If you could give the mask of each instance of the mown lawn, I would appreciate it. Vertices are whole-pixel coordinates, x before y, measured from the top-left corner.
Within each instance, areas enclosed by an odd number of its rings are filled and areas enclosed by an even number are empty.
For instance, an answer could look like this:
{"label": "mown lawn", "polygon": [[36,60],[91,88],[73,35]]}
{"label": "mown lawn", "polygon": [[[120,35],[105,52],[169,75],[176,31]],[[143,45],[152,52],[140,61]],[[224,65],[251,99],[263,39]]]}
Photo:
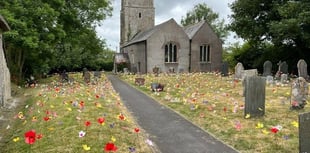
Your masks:
{"label": "mown lawn", "polygon": [[[249,115],[244,115],[244,98],[242,95],[243,90],[241,81],[236,81],[231,77],[223,77],[214,73],[194,73],[190,74],[186,73],[177,75],[161,74],[156,78],[153,74],[139,75],[120,75],[121,78],[155,99],[162,104],[167,106],[172,109],[203,129],[211,133],[216,137],[235,148],[241,152],[246,153],[260,152],[265,153],[273,153],[277,152],[286,153],[299,152],[298,114],[310,111],[308,104],[303,110],[290,110],[290,95],[291,89],[290,84],[282,85],[283,84],[266,85],[266,94],[265,117],[254,118]],[[163,83],[165,87],[163,92],[151,92],[151,84],[152,82]],[[145,85],[139,86],[135,85],[135,78],[145,78]]]}
{"label": "mown lawn", "polygon": [[119,96],[114,90],[111,84],[107,79],[105,75],[97,82],[89,84],[82,82],[82,73],[68,74],[74,81],[71,83],[60,83],[57,76],[42,81],[45,83],[38,84],[35,88],[27,89],[25,94],[30,95],[26,101],[21,104],[21,108],[11,117],[12,121],[5,129],[1,129],[1,133],[6,133],[4,139],[0,152],[11,153],[50,153],[56,153],[60,152],[67,153],[92,152],[94,153],[103,152],[144,152],[146,153],[153,152],[155,148],[152,143],[147,137],[146,133],[137,124],[132,116],[123,105]]}

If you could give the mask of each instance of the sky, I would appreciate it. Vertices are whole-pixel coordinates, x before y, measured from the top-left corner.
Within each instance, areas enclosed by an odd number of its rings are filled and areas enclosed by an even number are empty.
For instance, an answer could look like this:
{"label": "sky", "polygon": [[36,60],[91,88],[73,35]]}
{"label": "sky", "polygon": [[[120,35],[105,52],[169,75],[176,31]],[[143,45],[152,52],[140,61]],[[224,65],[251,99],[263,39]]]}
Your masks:
{"label": "sky", "polygon": [[[229,6],[234,0],[154,0],[155,10],[155,25],[162,23],[172,18],[174,18],[176,22],[180,23],[182,17],[185,17],[186,13],[194,8],[195,5],[201,3],[206,3],[214,12],[219,14],[220,19],[224,19],[227,24],[230,20],[228,16],[232,13]],[[105,39],[107,44],[108,48],[118,51],[119,50],[120,32],[120,12],[121,0],[112,0],[113,11],[113,15],[102,22],[101,26],[96,28],[97,34],[100,38]],[[226,41],[226,45],[232,43],[240,41],[240,40],[234,38],[231,34]]]}

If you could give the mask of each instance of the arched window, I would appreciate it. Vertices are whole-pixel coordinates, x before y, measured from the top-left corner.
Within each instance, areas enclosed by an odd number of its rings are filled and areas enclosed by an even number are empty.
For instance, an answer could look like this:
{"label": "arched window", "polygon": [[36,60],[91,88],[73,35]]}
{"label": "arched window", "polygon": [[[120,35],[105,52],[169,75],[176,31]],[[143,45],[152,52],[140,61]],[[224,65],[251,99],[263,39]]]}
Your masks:
{"label": "arched window", "polygon": [[200,62],[210,62],[211,61],[210,56],[211,52],[210,49],[210,45],[201,45],[200,48]]}
{"label": "arched window", "polygon": [[169,43],[165,45],[165,61],[166,63],[177,62],[177,47],[176,45],[172,43]]}

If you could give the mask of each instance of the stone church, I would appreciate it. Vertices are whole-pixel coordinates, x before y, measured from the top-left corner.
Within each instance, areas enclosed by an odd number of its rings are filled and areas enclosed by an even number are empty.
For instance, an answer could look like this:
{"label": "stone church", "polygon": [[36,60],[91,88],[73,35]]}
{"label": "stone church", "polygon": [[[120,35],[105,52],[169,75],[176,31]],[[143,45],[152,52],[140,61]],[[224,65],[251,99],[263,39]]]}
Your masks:
{"label": "stone church", "polygon": [[124,58],[128,63],[128,67],[130,71],[135,72],[147,73],[152,72],[154,67],[158,67],[161,72],[204,72],[217,71],[221,70],[222,64],[222,42],[206,21],[203,21],[186,27],[182,27],[172,18],[165,22],[155,26],[155,15],[154,0],[122,0],[121,9],[121,25],[120,48],[120,54],[116,54],[118,59]]}

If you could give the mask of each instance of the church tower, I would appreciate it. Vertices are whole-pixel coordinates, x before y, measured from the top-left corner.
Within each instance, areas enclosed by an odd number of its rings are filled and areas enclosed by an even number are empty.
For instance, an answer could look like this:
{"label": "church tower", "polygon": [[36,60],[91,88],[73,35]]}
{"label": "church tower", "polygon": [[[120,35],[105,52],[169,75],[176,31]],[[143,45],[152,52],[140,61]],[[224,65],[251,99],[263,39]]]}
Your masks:
{"label": "church tower", "polygon": [[120,47],[121,47],[130,40],[138,33],[146,30],[153,27],[155,23],[155,13],[154,4],[153,0],[121,0],[121,11],[120,28],[121,32],[120,41]]}

